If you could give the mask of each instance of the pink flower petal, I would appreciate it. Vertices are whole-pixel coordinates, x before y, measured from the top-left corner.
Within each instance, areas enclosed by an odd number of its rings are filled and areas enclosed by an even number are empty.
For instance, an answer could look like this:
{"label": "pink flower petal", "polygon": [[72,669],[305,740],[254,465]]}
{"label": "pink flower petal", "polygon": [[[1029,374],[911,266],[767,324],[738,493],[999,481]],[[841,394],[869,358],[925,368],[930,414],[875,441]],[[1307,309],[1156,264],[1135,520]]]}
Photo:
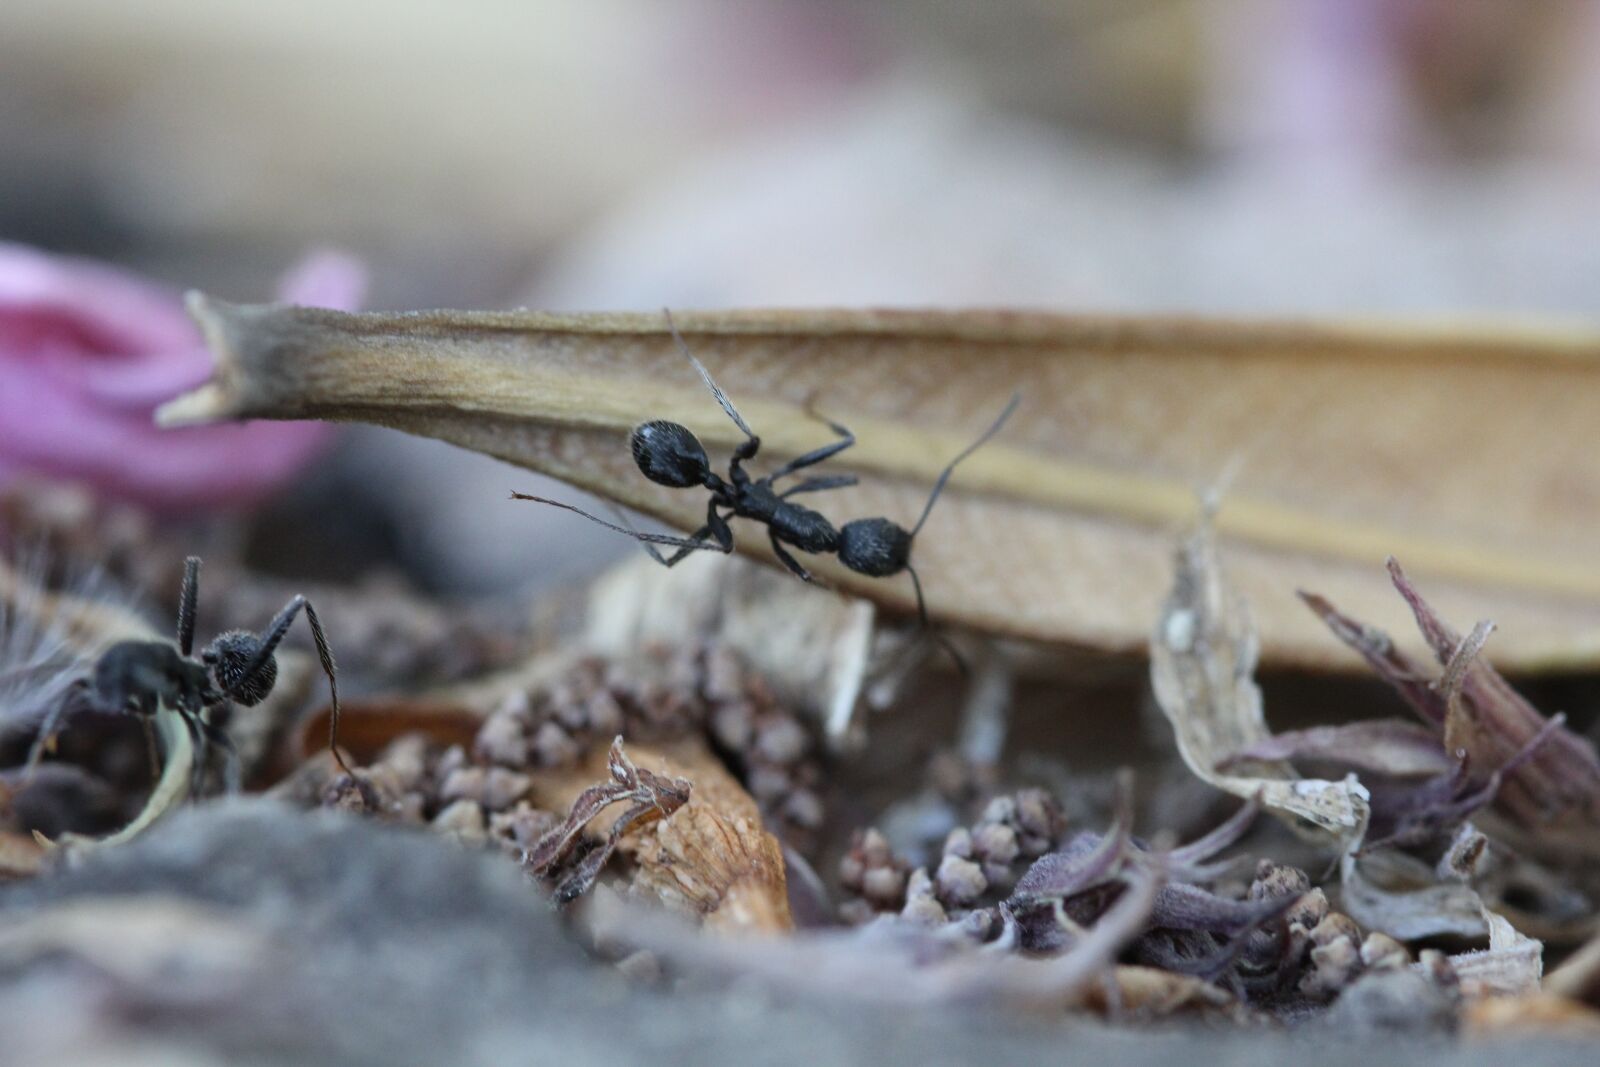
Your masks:
{"label": "pink flower petal", "polygon": [[[170,511],[251,503],[285,482],[316,456],[331,438],[332,428],[320,423],[254,423],[162,432],[151,421],[156,406],[207,379],[212,363],[197,330],[183,312],[179,294],[98,264],[54,256],[18,246],[0,244],[0,481],[24,472],[89,483],[104,492]],[[336,252],[316,252],[284,276],[278,294],[287,301],[350,309],[359,305],[365,289],[365,270],[357,260]]]}

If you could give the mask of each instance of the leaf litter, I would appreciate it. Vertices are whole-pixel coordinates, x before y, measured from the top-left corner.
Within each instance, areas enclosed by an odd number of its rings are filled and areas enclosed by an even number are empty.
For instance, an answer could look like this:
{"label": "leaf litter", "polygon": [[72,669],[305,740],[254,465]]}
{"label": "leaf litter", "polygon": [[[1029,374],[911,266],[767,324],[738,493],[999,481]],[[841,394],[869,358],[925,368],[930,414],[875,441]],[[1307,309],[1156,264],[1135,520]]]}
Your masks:
{"label": "leaf litter", "polygon": [[[1305,606],[1409,704],[1418,721],[1368,719],[1273,733],[1256,673],[1260,649],[1249,606],[1223,574],[1211,508],[1179,546],[1171,589],[1148,635],[1151,686],[1187,771],[1240,803],[1186,843],[1159,829],[1139,834],[1135,781],[1124,775],[1098,797],[973,776],[947,810],[961,814],[919,842],[873,822],[835,784],[846,734],[871,729],[856,707],[872,686],[879,623],[874,606],[726,560],[689,561],[695,593],[680,600],[625,570],[594,588],[584,637],[491,673],[403,688],[347,710],[352,724],[368,724],[358,772],[342,776],[326,757],[291,743],[274,793],[285,802],[430,829],[464,847],[497,850],[519,865],[601,955],[622,960],[628,973],[748,980],[797,996],[909,1006],[954,1005],[1024,1013],[1092,1012],[1123,1022],[1191,1016],[1260,1025],[1391,1017],[1416,1004],[1415,1023],[1496,1033],[1510,1016],[1482,1006],[1506,1000],[1579,1029],[1599,1006],[1592,947],[1544,980],[1545,941],[1571,947],[1595,935],[1593,857],[1600,773],[1592,745],[1518,695],[1484,657],[1494,627],[1452,630],[1394,562],[1388,574],[1438,669],[1316,593],[1301,593]],[[975,506],[1006,477],[979,465],[968,489]],[[945,615],[984,632],[986,619],[957,607]],[[809,636],[773,650],[788,621]],[[1274,820],[1299,836],[1273,835]]]}

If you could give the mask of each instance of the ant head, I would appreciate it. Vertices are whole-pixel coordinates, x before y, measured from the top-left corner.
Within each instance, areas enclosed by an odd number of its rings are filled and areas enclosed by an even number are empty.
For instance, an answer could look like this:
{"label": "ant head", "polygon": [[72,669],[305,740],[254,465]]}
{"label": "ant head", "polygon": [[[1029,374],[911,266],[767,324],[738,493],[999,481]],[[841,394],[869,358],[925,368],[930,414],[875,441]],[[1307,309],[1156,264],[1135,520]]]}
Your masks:
{"label": "ant head", "polygon": [[701,485],[710,471],[709,461],[701,443],[686,427],[670,421],[654,420],[642,424],[633,431],[631,441],[632,453],[641,472],[653,482],[675,488],[684,488]]}
{"label": "ant head", "polygon": [[853,520],[840,528],[839,561],[853,571],[871,577],[885,577],[897,574],[906,568],[909,562],[912,543],[912,534],[894,522],[882,517]]}
{"label": "ant head", "polygon": [[275,656],[268,656],[253,673],[248,673],[262,651],[262,639],[249,631],[234,630],[216,637],[202,654],[202,661],[209,666],[219,687],[241,705],[250,706],[258,704],[271,692],[277,676]]}

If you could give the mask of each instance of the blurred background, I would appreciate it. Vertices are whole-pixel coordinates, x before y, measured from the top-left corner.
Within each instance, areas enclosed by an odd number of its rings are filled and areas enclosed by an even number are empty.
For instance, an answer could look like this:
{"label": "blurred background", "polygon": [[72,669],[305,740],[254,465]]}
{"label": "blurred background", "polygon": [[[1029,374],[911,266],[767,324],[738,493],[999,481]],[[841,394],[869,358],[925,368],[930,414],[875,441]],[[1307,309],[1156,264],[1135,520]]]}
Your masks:
{"label": "blurred background", "polygon": [[[165,284],[246,300],[271,299],[280,274],[310,248],[339,247],[367,266],[367,306],[604,309],[781,305],[1026,305],[1068,309],[1266,314],[1497,313],[1593,317],[1600,308],[1600,216],[1592,209],[1600,162],[1600,2],[1499,0],[878,0],[774,0],[739,4],[694,0],[456,0],[452,3],[285,0],[272,4],[170,0],[56,0],[0,4],[0,240],[107,261]],[[568,581],[632,547],[576,530],[568,518],[506,501],[509,487],[538,492],[536,478],[436,443],[352,428],[252,520],[261,556],[324,577],[389,564],[427,589],[462,593]]]}

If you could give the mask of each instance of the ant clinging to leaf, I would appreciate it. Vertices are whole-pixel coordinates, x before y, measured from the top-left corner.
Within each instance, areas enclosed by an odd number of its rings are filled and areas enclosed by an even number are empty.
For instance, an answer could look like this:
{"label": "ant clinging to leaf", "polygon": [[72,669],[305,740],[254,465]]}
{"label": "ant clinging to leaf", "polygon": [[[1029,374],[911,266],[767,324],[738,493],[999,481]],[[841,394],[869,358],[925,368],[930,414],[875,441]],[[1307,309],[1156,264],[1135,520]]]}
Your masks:
{"label": "ant clinging to leaf", "polygon": [[[825,419],[839,440],[794,458],[761,478],[754,478],[742,468],[759,453],[761,441],[680,336],[668,312],[667,321],[673,337],[724,411],[746,437],[733,453],[726,476],[713,470],[703,445],[685,425],[663,420],[649,420],[632,431],[632,454],[641,472],[654,483],[674,488],[702,488],[710,491],[705,524],[690,537],[645,533],[605,521],[569,504],[513,491],[513,497],[563,508],[639,541],[655,560],[670,568],[696,549],[731,553],[735,539],[728,520],[737,516],[765,525],[775,557],[791,572],[808,583],[814,579],[787,547],[807,553],[836,556],[847,569],[869,577],[889,577],[906,571],[912,579],[921,625],[929,623],[921,583],[911,561],[913,543],[957,465],[994,436],[1017,408],[1021,395],[1015,393],[991,425],[942,470],[915,525],[908,530],[884,516],[852,520],[837,528],[823,515],[792,500],[802,494],[847,487],[858,483],[855,474],[809,476],[781,490],[776,483],[836,456],[856,443],[851,430]],[[655,545],[674,546],[677,552],[663,556]]]}

